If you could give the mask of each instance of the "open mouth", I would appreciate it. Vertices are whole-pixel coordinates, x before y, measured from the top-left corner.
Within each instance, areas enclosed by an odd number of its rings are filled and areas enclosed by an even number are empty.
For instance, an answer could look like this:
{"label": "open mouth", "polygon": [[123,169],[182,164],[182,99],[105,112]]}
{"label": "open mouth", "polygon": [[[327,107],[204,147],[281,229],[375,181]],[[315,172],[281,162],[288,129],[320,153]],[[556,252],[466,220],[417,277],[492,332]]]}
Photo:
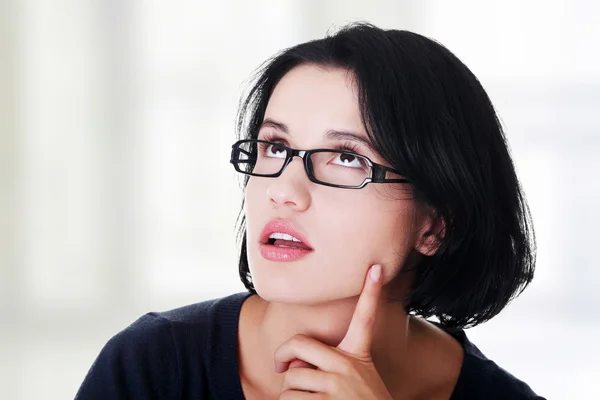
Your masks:
{"label": "open mouth", "polygon": [[272,219],[264,228],[260,236],[260,251],[263,257],[268,260],[281,262],[298,260],[306,256],[314,251],[307,239],[300,231],[295,228],[291,222],[280,219]]}
{"label": "open mouth", "polygon": [[274,233],[267,240],[264,244],[268,245],[285,248],[297,248],[307,250],[312,250],[311,248],[299,240],[289,235],[285,235]]}
{"label": "open mouth", "polygon": [[261,243],[260,250],[261,255],[267,260],[279,262],[286,262],[298,260],[313,252],[313,249],[297,239],[273,237],[274,236],[283,235],[280,233],[274,233]]}

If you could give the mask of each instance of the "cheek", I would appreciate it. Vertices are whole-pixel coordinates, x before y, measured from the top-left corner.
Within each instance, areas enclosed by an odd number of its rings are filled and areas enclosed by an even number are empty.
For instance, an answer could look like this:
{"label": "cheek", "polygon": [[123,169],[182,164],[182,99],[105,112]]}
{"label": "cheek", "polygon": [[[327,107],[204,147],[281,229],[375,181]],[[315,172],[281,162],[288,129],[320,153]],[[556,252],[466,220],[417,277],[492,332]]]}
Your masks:
{"label": "cheek", "polygon": [[329,240],[330,246],[327,246],[327,253],[341,261],[356,264],[367,264],[375,262],[388,263],[390,267],[398,267],[411,249],[410,243],[414,236],[412,225],[412,214],[409,202],[399,202],[393,199],[375,200],[371,197],[363,201],[349,202],[328,209],[328,218],[324,219],[323,230],[328,238],[336,238],[336,240]]}
{"label": "cheek", "polygon": [[265,204],[264,189],[260,187],[260,182],[250,179],[246,187],[244,197],[244,213],[246,217],[246,223],[248,238],[255,233],[256,229],[254,230],[257,219],[264,211]]}

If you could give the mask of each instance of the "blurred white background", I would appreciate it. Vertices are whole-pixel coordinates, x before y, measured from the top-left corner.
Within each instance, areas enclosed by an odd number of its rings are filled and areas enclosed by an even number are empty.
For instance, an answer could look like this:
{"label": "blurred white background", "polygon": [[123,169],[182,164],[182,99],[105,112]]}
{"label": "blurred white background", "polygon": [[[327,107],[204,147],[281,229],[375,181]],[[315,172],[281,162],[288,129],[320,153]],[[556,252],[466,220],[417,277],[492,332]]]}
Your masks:
{"label": "blurred white background", "polygon": [[486,354],[549,399],[600,398],[599,271],[595,258],[600,190],[600,56],[597,45],[600,34],[600,3],[591,1],[362,1],[261,1],[1,0],[0,13],[0,399],[71,399],[106,340],[144,313],[163,310],[244,290],[237,273],[237,251],[234,228],[241,198],[238,182],[228,160],[238,100],[248,78],[259,64],[280,49],[324,35],[328,29],[355,20],[366,20],[382,27],[413,30],[440,41],[465,62],[482,81],[501,115],[532,212],[538,240],[537,276],[530,288],[495,319],[466,333]]}

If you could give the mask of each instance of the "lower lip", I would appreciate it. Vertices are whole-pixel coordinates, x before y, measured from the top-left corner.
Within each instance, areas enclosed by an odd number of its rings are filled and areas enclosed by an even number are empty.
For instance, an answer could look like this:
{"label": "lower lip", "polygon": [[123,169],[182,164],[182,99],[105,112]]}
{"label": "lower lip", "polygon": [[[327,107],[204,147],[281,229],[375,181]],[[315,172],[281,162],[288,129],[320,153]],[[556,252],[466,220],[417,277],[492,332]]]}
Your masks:
{"label": "lower lip", "polygon": [[284,247],[271,245],[267,244],[260,244],[260,252],[263,257],[268,260],[273,261],[285,262],[286,261],[293,261],[297,260],[306,256],[314,250],[303,249],[299,248]]}

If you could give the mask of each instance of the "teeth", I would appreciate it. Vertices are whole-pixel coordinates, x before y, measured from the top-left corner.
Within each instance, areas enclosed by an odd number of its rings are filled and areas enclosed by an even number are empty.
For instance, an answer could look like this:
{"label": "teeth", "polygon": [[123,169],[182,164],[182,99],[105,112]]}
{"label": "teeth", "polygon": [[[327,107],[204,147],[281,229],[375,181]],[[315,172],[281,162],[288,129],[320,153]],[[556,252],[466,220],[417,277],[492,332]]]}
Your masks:
{"label": "teeth", "polygon": [[268,237],[271,239],[279,239],[297,242],[301,242],[300,240],[288,234],[276,232],[274,232]]}

